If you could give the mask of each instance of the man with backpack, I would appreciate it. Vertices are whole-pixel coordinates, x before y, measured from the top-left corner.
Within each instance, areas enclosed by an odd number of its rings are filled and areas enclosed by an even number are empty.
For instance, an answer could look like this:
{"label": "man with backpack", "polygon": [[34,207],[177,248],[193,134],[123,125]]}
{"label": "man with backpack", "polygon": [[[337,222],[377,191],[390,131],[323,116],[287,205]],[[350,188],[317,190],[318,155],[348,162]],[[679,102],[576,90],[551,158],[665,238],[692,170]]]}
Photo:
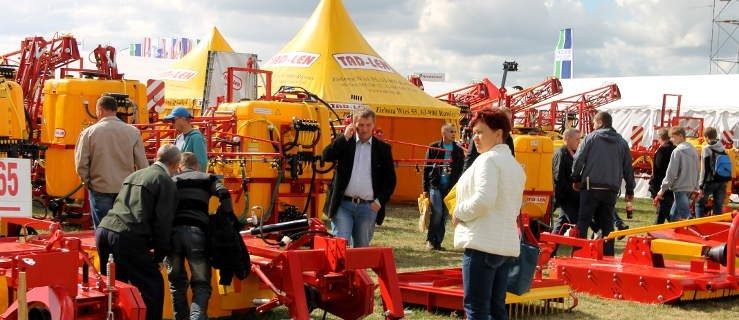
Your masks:
{"label": "man with backpack", "polygon": [[712,213],[715,215],[721,214],[726,196],[727,182],[731,180],[731,171],[732,173],[731,161],[724,147],[717,139],[718,135],[716,129],[712,127],[706,127],[702,133],[707,143],[702,149],[701,161],[702,165],[699,184],[700,190],[699,199],[695,209],[695,213],[696,217],[702,217],[706,211],[705,207],[709,197],[713,197]]}

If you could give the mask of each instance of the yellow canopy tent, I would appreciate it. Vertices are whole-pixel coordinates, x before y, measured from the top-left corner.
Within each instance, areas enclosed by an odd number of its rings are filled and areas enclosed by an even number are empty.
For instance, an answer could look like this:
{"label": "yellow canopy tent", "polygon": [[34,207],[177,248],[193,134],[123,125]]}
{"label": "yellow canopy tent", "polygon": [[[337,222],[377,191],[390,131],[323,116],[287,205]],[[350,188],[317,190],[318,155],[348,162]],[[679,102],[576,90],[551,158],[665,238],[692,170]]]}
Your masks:
{"label": "yellow canopy tent", "polygon": [[[413,85],[391,67],[367,42],[357,28],[340,0],[322,0],[302,29],[284,48],[267,62],[264,69],[273,71],[273,87],[277,88],[282,85],[302,87],[324,99],[342,114],[360,106],[370,106],[378,115],[376,127],[383,132],[382,138],[425,145],[440,138],[440,128],[443,123],[458,123],[459,109],[434,98]],[[415,200],[421,190],[421,166],[397,167],[398,183],[393,198],[397,200]],[[395,143],[392,148],[395,160],[424,158],[425,150]]]}
{"label": "yellow canopy tent", "polygon": [[[165,82],[165,110],[160,116],[165,116],[173,107],[181,105],[196,110],[201,109],[200,102],[204,96],[206,81],[206,73],[208,65],[209,52],[213,51],[232,52],[234,51],[218,30],[214,27],[209,38],[202,41],[183,57],[177,61],[173,63],[171,68],[158,77]],[[199,110],[194,113],[199,114]]]}

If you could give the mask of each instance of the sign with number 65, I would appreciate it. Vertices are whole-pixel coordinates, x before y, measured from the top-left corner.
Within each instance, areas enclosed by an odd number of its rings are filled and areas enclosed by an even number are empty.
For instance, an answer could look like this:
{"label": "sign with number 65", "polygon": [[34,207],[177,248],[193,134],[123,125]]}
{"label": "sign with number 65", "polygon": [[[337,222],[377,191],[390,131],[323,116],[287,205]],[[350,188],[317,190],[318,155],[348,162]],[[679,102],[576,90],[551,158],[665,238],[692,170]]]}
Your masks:
{"label": "sign with number 65", "polygon": [[29,159],[14,159],[0,158],[0,217],[32,217],[32,198],[31,175],[31,163]]}

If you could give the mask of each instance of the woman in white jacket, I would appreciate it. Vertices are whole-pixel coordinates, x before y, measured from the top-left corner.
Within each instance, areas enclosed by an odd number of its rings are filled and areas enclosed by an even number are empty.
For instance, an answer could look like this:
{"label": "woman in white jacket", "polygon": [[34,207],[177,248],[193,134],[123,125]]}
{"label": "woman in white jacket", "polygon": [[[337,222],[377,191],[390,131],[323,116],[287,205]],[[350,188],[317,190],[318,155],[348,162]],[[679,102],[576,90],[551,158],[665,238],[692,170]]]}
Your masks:
{"label": "woman in white jacket", "polygon": [[516,221],[520,210],[525,180],[525,174],[522,167],[515,159],[505,141],[510,129],[510,123],[504,112],[499,109],[485,109],[476,113],[471,122],[473,129],[473,141],[481,154],[463,174],[456,185],[457,199],[453,221],[456,225],[454,237],[455,248],[464,248],[463,264],[464,308],[468,319],[507,319],[505,300],[510,259],[519,255],[520,244]]}

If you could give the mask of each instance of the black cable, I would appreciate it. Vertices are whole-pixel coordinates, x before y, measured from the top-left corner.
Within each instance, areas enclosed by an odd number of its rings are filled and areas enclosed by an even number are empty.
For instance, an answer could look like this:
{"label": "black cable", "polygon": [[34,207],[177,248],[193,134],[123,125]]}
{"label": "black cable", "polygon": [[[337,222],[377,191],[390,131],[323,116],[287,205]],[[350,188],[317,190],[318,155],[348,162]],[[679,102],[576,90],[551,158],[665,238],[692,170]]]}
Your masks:
{"label": "black cable", "polygon": [[44,214],[45,215],[41,216],[31,215],[36,219],[43,220],[47,218],[48,216],[48,209],[46,205],[39,199],[34,199],[33,198],[32,203],[36,203],[38,204],[43,208]]}
{"label": "black cable", "polygon": [[80,183],[76,188],[67,194],[63,196],[58,198],[59,199],[66,199],[73,195],[74,194],[80,189],[84,186],[84,183]]}
{"label": "black cable", "polygon": [[311,171],[312,171],[308,193],[307,199],[306,200],[304,209],[302,213],[303,215],[307,215],[307,211],[312,199],[312,193],[313,193],[316,176],[315,163],[318,161],[314,158],[311,162]]}
{"label": "black cable", "polygon": [[297,239],[306,234],[312,234],[310,233],[318,234],[322,234],[330,237],[334,237],[334,235],[329,232],[325,230],[306,230],[304,231],[296,232],[289,237],[292,239]]}
{"label": "black cable", "polygon": [[97,120],[98,119],[97,116],[90,113],[89,108],[89,103],[83,103],[84,108],[87,114],[87,115],[93,119]]}
{"label": "black cable", "polygon": [[[275,204],[281,181],[282,181],[283,171],[282,166],[278,163],[278,174],[276,180],[275,186],[272,193],[269,208],[267,212],[263,213],[263,216],[259,219],[259,223],[258,227],[261,234],[263,226],[263,222],[271,217],[272,212],[274,209],[274,204]],[[261,235],[257,237],[261,239],[266,243],[272,245],[280,245],[280,242],[273,243],[269,241]]]}
{"label": "black cable", "polygon": [[248,182],[246,176],[245,170],[245,166],[243,161],[240,162],[241,174],[241,184],[245,201],[245,206],[241,214],[237,219],[240,223],[245,224],[246,220],[246,216],[248,212],[250,203],[249,197],[248,186]]}

